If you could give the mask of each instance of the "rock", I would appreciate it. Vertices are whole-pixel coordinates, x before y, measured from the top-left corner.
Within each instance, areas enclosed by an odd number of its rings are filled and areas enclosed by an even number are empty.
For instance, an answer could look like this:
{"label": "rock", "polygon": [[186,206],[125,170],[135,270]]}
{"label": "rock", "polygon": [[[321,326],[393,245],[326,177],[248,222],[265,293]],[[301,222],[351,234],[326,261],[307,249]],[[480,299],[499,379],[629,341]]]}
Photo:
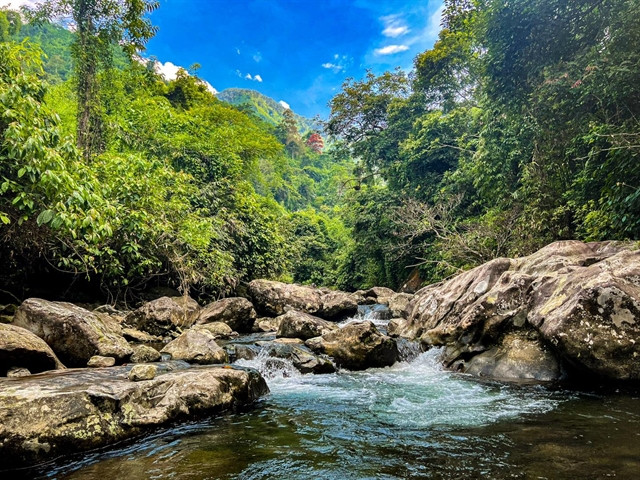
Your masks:
{"label": "rock", "polygon": [[[558,380],[565,365],[574,376],[593,375],[612,380],[640,380],[640,275],[640,253],[633,244],[618,242],[593,242],[564,241],[551,244],[529,256],[516,259],[496,259],[447,281],[421,289],[408,305],[408,318],[397,325],[395,332],[407,338],[419,338],[425,347],[446,346],[444,360],[446,365],[463,367],[470,373],[488,375],[492,372],[501,376],[505,374],[505,364],[514,372],[514,378],[530,376],[544,380]],[[559,366],[553,364],[551,356]]]}
{"label": "rock", "polygon": [[375,299],[371,297],[367,297],[364,295],[365,291],[363,290],[359,290],[350,294],[351,298],[360,306],[361,305],[367,305],[376,304]]}
{"label": "rock", "polygon": [[30,372],[37,373],[48,370],[63,369],[64,367],[50,347],[40,338],[31,332],[23,328],[12,325],[8,325],[0,324],[0,376],[5,376],[10,368],[21,367],[28,369]]}
{"label": "rock", "polygon": [[[125,366],[99,370],[91,369],[49,373],[16,379],[0,379],[0,470],[37,464],[60,456],[109,446],[185,420],[191,421],[199,417],[208,417],[221,411],[249,404],[269,391],[264,379],[254,370],[206,366],[158,374],[151,380],[137,382],[128,380],[129,369]],[[133,368],[138,369],[146,365],[138,365]]]}
{"label": "rock", "polygon": [[561,378],[561,371],[559,363],[549,348],[542,343],[535,331],[508,333],[498,345],[474,356],[468,361],[460,360],[452,365],[453,369],[477,376],[511,381],[520,380],[553,381]]}
{"label": "rock", "polygon": [[366,297],[374,298],[376,303],[384,304],[388,304],[390,298],[397,294],[392,289],[385,287],[373,287],[363,293],[363,295]]}
{"label": "rock", "polygon": [[270,318],[272,317],[262,317],[257,319],[254,325],[253,332],[276,332],[281,324],[282,317]]}
{"label": "rock", "polygon": [[92,356],[97,355],[114,357],[119,363],[127,360],[133,351],[122,335],[122,331],[120,325],[108,316],[91,312],[85,309],[69,303],[59,302],[52,302],[35,298],[31,298],[23,302],[16,312],[13,325],[25,328],[44,340],[52,349],[64,364],[70,367],[84,367]]}
{"label": "rock", "polygon": [[400,326],[404,320],[403,318],[392,318],[387,325],[387,334],[392,337],[399,337],[398,330]]}
{"label": "rock", "polygon": [[87,363],[87,367],[92,368],[98,368],[111,367],[115,365],[116,359],[112,357],[107,357],[96,355],[91,357]]}
{"label": "rock", "polygon": [[419,290],[423,282],[421,274],[420,269],[416,267],[411,272],[408,277],[406,281],[400,289],[400,292],[405,293],[413,294]]}
{"label": "rock", "polygon": [[130,362],[133,363],[143,363],[156,362],[161,360],[161,354],[157,350],[151,347],[144,345],[133,346],[133,354],[131,355]]}
{"label": "rock", "polygon": [[99,313],[108,315],[116,317],[123,318],[126,314],[126,312],[121,311],[117,309],[113,306],[108,304],[104,305],[102,305],[94,309],[94,313]]}
{"label": "rock", "polygon": [[183,360],[189,363],[194,363],[204,365],[224,363],[228,361],[226,353],[215,341],[216,336],[207,330],[199,329],[189,329],[182,334],[175,340],[166,345],[161,351],[161,353],[169,353],[173,360]]}
{"label": "rock", "polygon": [[[125,322],[126,326],[141,330],[155,336],[164,336],[169,333],[184,329],[190,328],[195,322],[197,318],[197,311],[194,310],[193,300],[190,302],[182,297],[161,297],[143,305],[135,311],[129,313],[125,318]],[[182,299],[179,303],[175,299]]]}
{"label": "rock", "polygon": [[226,339],[237,336],[238,332],[234,332],[228,324],[221,322],[214,322],[192,327],[192,329],[206,330],[211,333],[217,338]]}
{"label": "rock", "polygon": [[251,333],[257,315],[251,302],[245,298],[237,297],[232,297],[217,301],[206,306],[201,312],[197,321],[198,324],[204,324],[214,322],[222,322],[228,325],[233,330],[238,332]]}
{"label": "rock", "polygon": [[300,311],[291,310],[280,317],[280,325],[276,334],[277,337],[307,339],[325,334],[339,328],[336,324],[308,314]]}
{"label": "rock", "polygon": [[16,378],[30,376],[31,372],[26,368],[20,367],[13,367],[8,369],[6,376],[9,378]]}
{"label": "rock", "polygon": [[328,359],[314,353],[303,345],[288,343],[283,343],[276,341],[263,347],[269,356],[284,359],[288,359],[294,366],[297,370],[304,374],[310,373],[317,374],[334,373],[336,370],[334,364]]}
{"label": "rock", "polygon": [[242,344],[226,344],[224,348],[232,362],[243,359],[246,360],[252,360],[256,358],[260,351],[255,346]]}
{"label": "rock", "polygon": [[285,313],[288,307],[311,314],[314,314],[320,310],[322,306],[322,297],[323,293],[319,290],[308,286],[297,285],[261,279],[250,281],[248,288],[251,299],[258,313],[268,316],[276,317]]}
{"label": "rock", "polygon": [[162,337],[158,336],[151,335],[145,332],[136,329],[130,328],[123,328],[122,332],[124,337],[129,341],[144,343],[158,343],[163,341]]}
{"label": "rock", "polygon": [[407,312],[406,310],[410,302],[413,298],[413,294],[403,293],[398,293],[390,297],[388,304],[392,317],[399,318],[397,317],[407,318]]}
{"label": "rock", "polygon": [[152,380],[156,377],[158,370],[155,365],[149,365],[145,364],[143,365],[137,365],[133,366],[129,372],[128,377],[129,380],[135,382],[141,381]]}
{"label": "rock", "polygon": [[358,303],[353,299],[351,295],[340,291],[331,291],[321,296],[321,308],[317,315],[323,318],[337,321],[355,315],[358,310]]}
{"label": "rock", "polygon": [[303,345],[305,341],[299,338],[287,338],[283,337],[281,338],[277,338],[270,343],[286,344]]}
{"label": "rock", "polygon": [[353,370],[361,370],[373,367],[383,367],[393,365],[398,359],[398,351],[396,343],[393,339],[385,335],[380,334],[372,322],[361,322],[351,323],[342,328],[319,337],[310,339],[305,343],[311,350],[329,355],[339,366]]}

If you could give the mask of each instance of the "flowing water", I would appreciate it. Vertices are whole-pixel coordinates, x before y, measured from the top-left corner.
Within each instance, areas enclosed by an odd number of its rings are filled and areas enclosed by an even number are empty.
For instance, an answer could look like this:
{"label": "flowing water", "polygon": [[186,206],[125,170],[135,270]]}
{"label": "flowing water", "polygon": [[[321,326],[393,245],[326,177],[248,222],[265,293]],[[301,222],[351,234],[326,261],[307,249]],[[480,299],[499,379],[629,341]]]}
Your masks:
{"label": "flowing water", "polygon": [[255,406],[246,411],[166,430],[116,449],[89,455],[74,463],[48,467],[35,473],[46,478],[106,480],[115,479],[382,479],[409,478],[471,479],[475,478],[522,479],[640,478],[640,399],[632,392],[572,392],[540,386],[481,382],[441,369],[437,350],[419,354],[406,347],[406,360],[390,368],[322,375],[301,375],[285,361],[274,362],[263,354],[253,360],[238,362],[262,370],[272,392]]}

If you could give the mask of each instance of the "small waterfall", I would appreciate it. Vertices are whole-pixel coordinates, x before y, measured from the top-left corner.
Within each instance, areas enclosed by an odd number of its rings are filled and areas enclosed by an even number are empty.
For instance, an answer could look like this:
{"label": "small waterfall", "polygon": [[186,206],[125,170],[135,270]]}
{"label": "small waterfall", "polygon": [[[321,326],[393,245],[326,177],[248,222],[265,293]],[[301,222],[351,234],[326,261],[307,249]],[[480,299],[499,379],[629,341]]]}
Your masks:
{"label": "small waterfall", "polygon": [[237,365],[254,368],[260,372],[265,379],[269,380],[286,378],[299,377],[302,375],[294,366],[290,360],[281,358],[274,357],[269,354],[269,350],[262,347],[257,356],[250,360],[243,359],[236,361]]}

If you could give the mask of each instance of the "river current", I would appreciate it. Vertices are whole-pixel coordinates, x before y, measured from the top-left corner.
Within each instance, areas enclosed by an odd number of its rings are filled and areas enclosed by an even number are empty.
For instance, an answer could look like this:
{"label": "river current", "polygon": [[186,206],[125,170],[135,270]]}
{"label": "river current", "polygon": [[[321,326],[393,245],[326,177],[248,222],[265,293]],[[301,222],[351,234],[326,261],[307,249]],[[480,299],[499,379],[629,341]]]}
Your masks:
{"label": "river current", "polygon": [[435,350],[420,354],[405,345],[405,360],[389,368],[321,375],[301,375],[286,361],[270,359],[262,354],[253,360],[237,362],[261,370],[272,392],[251,409],[169,429],[110,450],[86,455],[74,462],[45,467],[36,474],[42,478],[102,480],[177,479],[394,479],[398,478],[453,479],[588,479],[599,478],[640,479],[640,398],[636,392],[604,391],[577,392],[537,385],[519,385],[480,381],[442,369]]}

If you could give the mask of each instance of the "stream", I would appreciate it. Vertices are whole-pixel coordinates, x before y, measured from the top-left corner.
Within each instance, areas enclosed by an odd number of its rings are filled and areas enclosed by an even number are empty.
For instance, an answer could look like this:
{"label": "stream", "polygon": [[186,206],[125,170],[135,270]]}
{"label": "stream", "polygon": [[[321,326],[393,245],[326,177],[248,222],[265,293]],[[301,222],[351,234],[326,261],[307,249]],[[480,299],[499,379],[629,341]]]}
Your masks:
{"label": "stream", "polygon": [[398,478],[489,479],[553,479],[602,478],[635,479],[640,478],[640,398],[638,393],[611,390],[579,392],[541,386],[484,382],[442,369],[437,349],[422,354],[406,346],[405,360],[389,368],[324,375],[301,375],[286,361],[275,361],[261,354],[252,361],[242,360],[237,363],[261,370],[272,392],[249,410],[176,427],[111,449],[82,456],[79,460],[47,466],[29,474],[42,478],[98,480],[179,479],[393,479]]}

